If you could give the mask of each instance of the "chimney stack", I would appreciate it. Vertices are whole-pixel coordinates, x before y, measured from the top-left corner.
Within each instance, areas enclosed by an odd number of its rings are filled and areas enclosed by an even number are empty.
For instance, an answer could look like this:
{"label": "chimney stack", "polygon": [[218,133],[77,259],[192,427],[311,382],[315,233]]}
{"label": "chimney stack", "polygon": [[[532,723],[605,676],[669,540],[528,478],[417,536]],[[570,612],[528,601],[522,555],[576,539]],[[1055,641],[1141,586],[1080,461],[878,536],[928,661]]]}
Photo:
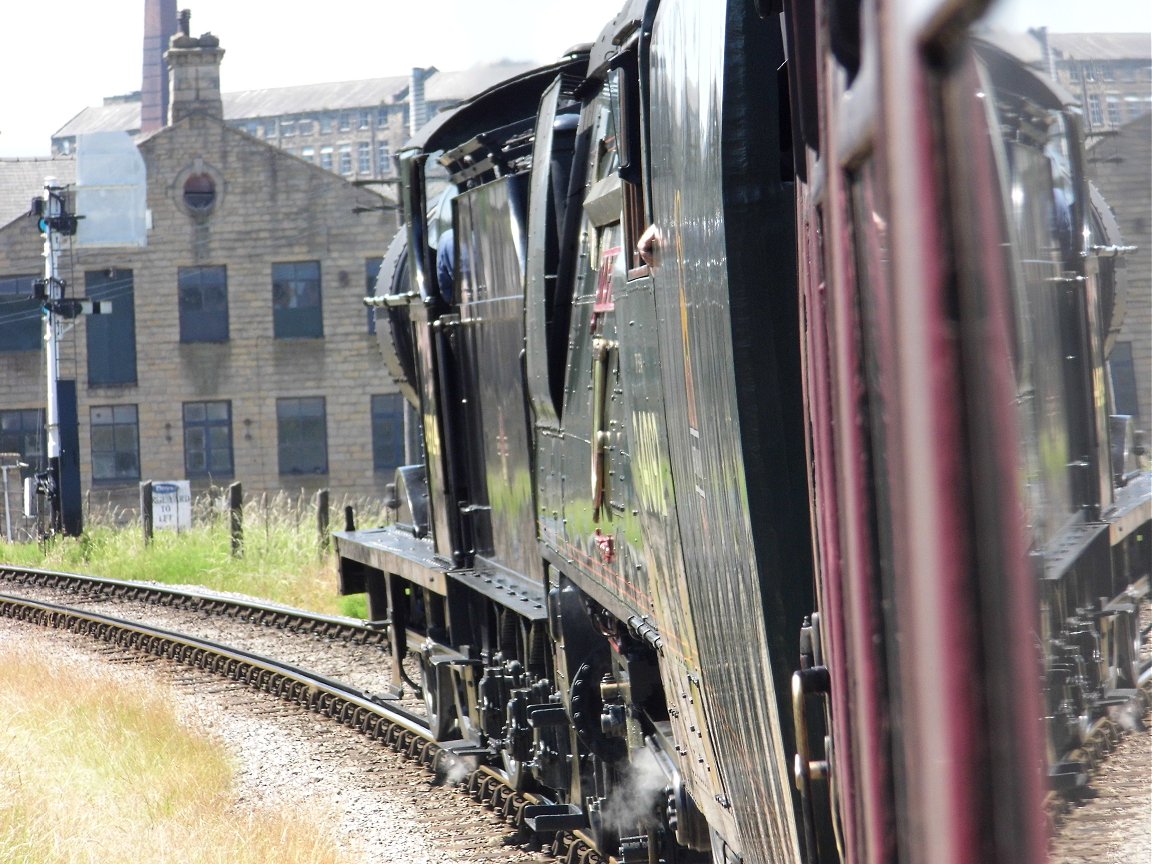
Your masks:
{"label": "chimney stack", "polygon": [[219,46],[219,39],[208,32],[196,38],[189,35],[189,12],[183,9],[180,16],[180,32],[171,39],[169,49],[165,56],[170,69],[170,125],[195,114],[224,119],[220,86],[220,64],[225,52]]}
{"label": "chimney stack", "polygon": [[164,127],[168,115],[169,71],[164,55],[171,38],[177,31],[177,0],[145,0],[145,18],[143,52],[143,68],[141,92],[141,133],[149,133]]}

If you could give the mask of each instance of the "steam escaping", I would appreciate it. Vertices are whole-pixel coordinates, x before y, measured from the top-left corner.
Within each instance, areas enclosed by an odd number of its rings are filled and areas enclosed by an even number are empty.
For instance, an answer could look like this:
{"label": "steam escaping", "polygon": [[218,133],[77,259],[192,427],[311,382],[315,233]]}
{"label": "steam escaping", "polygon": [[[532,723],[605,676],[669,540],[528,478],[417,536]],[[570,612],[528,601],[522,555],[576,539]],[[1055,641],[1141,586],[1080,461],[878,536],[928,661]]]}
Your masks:
{"label": "steam escaping", "polygon": [[1146,727],[1142,718],[1142,706],[1134,700],[1129,700],[1121,705],[1113,705],[1108,707],[1108,718],[1118,725],[1126,732],[1138,732],[1145,731]]}
{"label": "steam escaping", "polygon": [[613,791],[603,808],[602,815],[605,826],[623,836],[640,833],[657,824],[657,804],[664,799],[664,791],[670,781],[650,750],[644,749],[636,752],[620,783]]}
{"label": "steam escaping", "polygon": [[478,766],[478,760],[471,756],[452,756],[440,761],[436,768],[437,780],[437,785],[457,786],[464,782],[468,777]]}

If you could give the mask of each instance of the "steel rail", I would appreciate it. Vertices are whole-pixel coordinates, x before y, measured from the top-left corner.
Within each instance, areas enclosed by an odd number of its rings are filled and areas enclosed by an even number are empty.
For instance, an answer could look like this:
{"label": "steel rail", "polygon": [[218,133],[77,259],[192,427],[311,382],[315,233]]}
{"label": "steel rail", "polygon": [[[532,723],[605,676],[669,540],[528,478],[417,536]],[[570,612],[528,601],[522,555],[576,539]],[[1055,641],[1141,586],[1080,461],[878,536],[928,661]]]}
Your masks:
{"label": "steel rail", "polygon": [[[438,743],[432,738],[422,718],[350,686],[285,663],[208,640],[71,607],[0,593],[0,616],[84,635],[145,654],[200,668],[247,685],[342,723],[389,747],[443,778],[463,768],[469,770],[462,784],[473,797],[499,813],[505,821],[529,833],[526,810],[533,805],[552,805],[548,799],[510,787],[502,774],[488,766],[470,767],[463,756],[453,752],[453,742]],[[552,853],[569,864],[603,864],[608,860],[595,847],[593,839],[580,831],[556,833],[551,842]],[[458,742],[465,753],[475,749],[466,742]]]}
{"label": "steel rail", "polygon": [[150,601],[180,608],[190,608],[229,615],[295,632],[305,632],[333,638],[342,638],[356,643],[388,645],[387,622],[366,622],[351,618],[314,613],[262,601],[229,596],[194,587],[180,588],[158,584],[121,580],[33,568],[0,565],[0,578],[13,582],[74,591],[87,590],[109,595]]}

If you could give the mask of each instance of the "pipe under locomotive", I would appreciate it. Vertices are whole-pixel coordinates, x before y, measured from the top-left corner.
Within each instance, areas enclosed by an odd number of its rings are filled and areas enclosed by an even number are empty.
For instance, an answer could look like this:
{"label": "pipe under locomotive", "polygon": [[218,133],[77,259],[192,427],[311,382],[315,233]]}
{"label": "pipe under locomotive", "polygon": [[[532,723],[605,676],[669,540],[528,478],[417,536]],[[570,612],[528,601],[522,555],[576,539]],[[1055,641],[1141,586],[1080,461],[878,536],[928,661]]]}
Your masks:
{"label": "pipe under locomotive", "polygon": [[[897,85],[922,114],[886,111],[888,65],[869,40],[900,46],[866,3],[856,30],[825,30],[804,5],[633,0],[590,47],[491,89],[429,123],[399,154],[404,228],[387,252],[373,304],[388,368],[420,419],[421,463],[397,470],[392,525],[336,533],[342,593],[367,593],[370,618],[389,625],[393,678],[421,691],[437,738],[501,768],[511,783],[553,803],[534,818],[537,832],[582,830],[618,862],[1029,861],[1043,855],[1039,828],[1006,838],[1012,819],[1030,820],[1044,791],[1030,760],[1048,761],[1051,787],[1076,788],[1086,771],[1078,753],[1097,723],[1138,702],[1148,679],[1137,610],[1147,592],[1152,483],[1123,420],[1110,419],[1104,367],[1123,292],[1123,245],[1108,210],[1083,180],[1082,136],[1069,100],[1008,50],[969,35],[967,18],[933,24],[942,55]],[[420,680],[408,679],[402,660],[419,658]],[[941,704],[961,721],[933,723]],[[948,805],[944,828],[924,829]]]}

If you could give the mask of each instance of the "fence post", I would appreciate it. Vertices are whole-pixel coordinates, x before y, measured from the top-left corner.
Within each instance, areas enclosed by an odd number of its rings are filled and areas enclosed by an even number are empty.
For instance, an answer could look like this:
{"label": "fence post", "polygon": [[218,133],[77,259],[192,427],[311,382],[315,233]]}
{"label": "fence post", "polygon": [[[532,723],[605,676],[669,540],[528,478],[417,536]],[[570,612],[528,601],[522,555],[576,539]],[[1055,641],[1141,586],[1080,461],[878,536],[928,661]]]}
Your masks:
{"label": "fence post", "polygon": [[231,551],[232,557],[238,558],[243,556],[243,499],[241,482],[237,481],[230,484],[228,488],[228,503],[230,519]]}
{"label": "fence post", "polygon": [[330,546],[329,523],[330,516],[329,511],[329,504],[330,494],[328,488],[323,488],[317,494],[317,528],[319,537],[318,550],[321,557],[328,551]]}
{"label": "fence post", "polygon": [[140,507],[140,517],[144,546],[149,545],[153,538],[154,527],[153,520],[153,500],[152,496],[153,482],[150,480],[139,483]]}
{"label": "fence post", "polygon": [[348,505],[344,507],[345,527],[345,531],[350,532],[355,531],[355,515],[353,505]]}

